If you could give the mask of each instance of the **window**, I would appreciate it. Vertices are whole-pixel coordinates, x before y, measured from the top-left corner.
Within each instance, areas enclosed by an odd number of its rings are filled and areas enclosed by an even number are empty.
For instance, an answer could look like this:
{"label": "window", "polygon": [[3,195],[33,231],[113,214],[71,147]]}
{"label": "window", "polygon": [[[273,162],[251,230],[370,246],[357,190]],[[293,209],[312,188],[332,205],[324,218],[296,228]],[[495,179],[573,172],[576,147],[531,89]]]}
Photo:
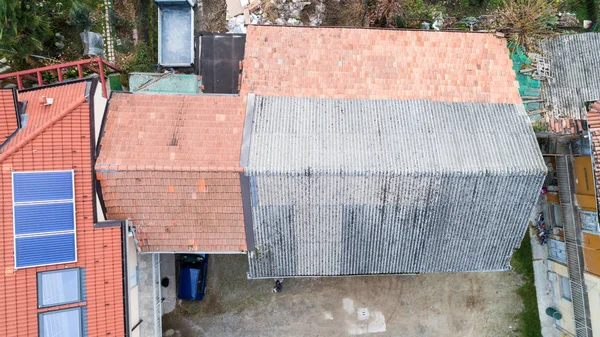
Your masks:
{"label": "window", "polygon": [[548,214],[551,222],[551,226],[554,227],[563,227],[562,220],[560,205],[550,203],[548,206]]}
{"label": "window", "polygon": [[130,290],[138,285],[138,272],[139,274],[138,266],[133,267],[135,268],[130,268],[129,271],[129,280],[128,278],[129,285]]}
{"label": "window", "polygon": [[85,308],[83,307],[74,308],[47,312],[39,314],[39,337],[84,337],[84,326]]}
{"label": "window", "polygon": [[77,268],[70,269],[67,269],[43,272],[38,273],[38,307],[46,307],[84,301],[84,296],[82,286],[85,282],[83,279],[83,273],[81,269]]}
{"label": "window", "polygon": [[571,301],[571,292],[570,283],[569,279],[563,276],[560,276],[560,282],[561,294],[562,298]]}

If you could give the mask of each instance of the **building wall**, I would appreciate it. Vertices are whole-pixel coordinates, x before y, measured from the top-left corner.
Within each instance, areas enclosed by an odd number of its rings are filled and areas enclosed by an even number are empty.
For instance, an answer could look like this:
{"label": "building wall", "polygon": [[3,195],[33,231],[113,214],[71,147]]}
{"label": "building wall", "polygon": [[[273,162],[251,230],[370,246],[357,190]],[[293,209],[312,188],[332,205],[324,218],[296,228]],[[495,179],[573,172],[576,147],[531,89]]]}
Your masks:
{"label": "building wall", "polygon": [[136,287],[130,289],[129,296],[130,309],[129,314],[130,320],[130,329],[136,328],[130,333],[130,337],[141,337],[141,330],[140,326],[136,326],[140,320],[139,307],[139,289],[136,285]]}
{"label": "building wall", "polygon": [[582,209],[589,211],[596,211],[595,185],[594,178],[594,172],[592,166],[591,157],[587,156],[573,157],[573,172],[575,183],[575,190],[578,206]]}
{"label": "building wall", "polygon": [[[129,292],[129,325],[131,330],[140,321],[139,304],[139,290],[138,283],[139,277],[137,267],[138,269],[138,255],[133,237],[133,235],[129,235],[127,239],[127,261]],[[140,329],[139,327],[131,332],[131,337],[140,337]]]}
{"label": "building wall", "polygon": [[[107,99],[102,96],[101,83],[102,82],[98,82],[98,86],[94,96],[94,129],[95,143],[97,147],[100,138],[99,135],[101,130],[102,124],[104,117],[105,110],[107,103]],[[98,193],[96,193],[96,209],[98,210],[97,215],[97,221],[105,221],[106,219],[103,211],[99,211],[102,209]],[[108,88],[108,81],[107,86]]]}
{"label": "building wall", "polygon": [[594,337],[600,337],[600,277],[588,273],[584,273],[584,279],[587,287],[589,304],[592,327]]}
{"label": "building wall", "polygon": [[549,192],[546,194],[546,198],[547,202],[552,203],[559,204],[560,202],[559,198],[559,194],[556,192]]}
{"label": "building wall", "polygon": [[599,235],[583,232],[583,247],[585,267],[585,271],[600,277],[600,237]]}
{"label": "building wall", "polygon": [[557,322],[562,328],[575,335],[574,320],[574,314],[573,309],[572,302],[563,298],[561,294],[561,284],[559,276],[568,277],[568,270],[566,266],[556,262],[550,261],[550,265],[552,270],[555,274],[553,282],[553,288],[556,306],[555,308],[561,313],[562,319]]}
{"label": "building wall", "polygon": [[[3,276],[0,280],[0,328],[2,336],[38,336],[38,313],[63,308],[85,305],[87,309],[87,324],[88,336],[124,336],[121,243],[120,228],[94,228],[92,185],[90,121],[90,113],[88,104],[84,104],[68,116],[51,127],[11,156],[1,164],[0,179],[0,219],[2,226],[0,233],[0,249],[3,253],[3,257],[0,261]],[[65,170],[75,170],[75,191],[77,254],[77,263],[14,270],[14,264],[12,190],[12,171]],[[44,309],[37,309],[37,287],[36,282],[37,272],[73,267],[84,267],[86,276],[86,301],[81,303]]]}

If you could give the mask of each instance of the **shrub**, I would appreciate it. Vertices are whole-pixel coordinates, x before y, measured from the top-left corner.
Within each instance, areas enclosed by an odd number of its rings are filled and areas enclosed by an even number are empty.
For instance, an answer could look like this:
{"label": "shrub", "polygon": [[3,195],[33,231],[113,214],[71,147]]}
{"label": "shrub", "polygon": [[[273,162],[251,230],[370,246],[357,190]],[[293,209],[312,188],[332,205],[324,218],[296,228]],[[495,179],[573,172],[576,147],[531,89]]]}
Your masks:
{"label": "shrub", "polygon": [[534,132],[538,133],[547,132],[548,130],[548,125],[542,121],[535,121],[537,122],[533,122],[532,124],[534,131]]}
{"label": "shrub", "polygon": [[124,69],[125,73],[121,74],[121,82],[124,87],[129,85],[128,79],[129,73],[136,72],[153,72],[153,66],[154,62],[152,57],[146,44],[140,41],[136,47],[135,56],[129,61]]}
{"label": "shrub", "polygon": [[424,0],[405,0],[400,3],[398,13],[395,17],[393,23],[398,28],[420,28],[421,23],[425,21],[432,23],[434,17],[436,12],[443,13],[443,8],[438,5],[427,4],[422,1]]}
{"label": "shrub", "polygon": [[153,60],[148,48],[146,44],[142,42],[139,42],[136,48],[136,53],[134,58],[133,58],[128,66],[128,72],[153,72],[152,64],[153,66]]}

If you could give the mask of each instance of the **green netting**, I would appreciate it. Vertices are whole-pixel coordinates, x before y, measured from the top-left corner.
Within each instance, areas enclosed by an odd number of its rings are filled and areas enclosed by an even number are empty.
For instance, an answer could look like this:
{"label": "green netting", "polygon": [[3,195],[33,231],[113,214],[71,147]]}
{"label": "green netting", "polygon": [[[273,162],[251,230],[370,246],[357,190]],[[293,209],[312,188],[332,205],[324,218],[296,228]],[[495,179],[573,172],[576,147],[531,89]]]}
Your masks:
{"label": "green netting", "polygon": [[[516,78],[519,84],[519,92],[522,97],[526,96],[533,97],[541,97],[541,82],[526,75],[520,73],[520,71],[524,65],[531,65],[531,60],[529,59],[521,46],[515,46],[510,42],[507,47],[511,50],[510,55],[513,62],[513,69],[516,74]],[[536,102],[537,103],[529,103],[525,104],[526,110],[531,111],[540,109],[540,104]],[[540,118],[538,114],[530,116],[536,120]]]}

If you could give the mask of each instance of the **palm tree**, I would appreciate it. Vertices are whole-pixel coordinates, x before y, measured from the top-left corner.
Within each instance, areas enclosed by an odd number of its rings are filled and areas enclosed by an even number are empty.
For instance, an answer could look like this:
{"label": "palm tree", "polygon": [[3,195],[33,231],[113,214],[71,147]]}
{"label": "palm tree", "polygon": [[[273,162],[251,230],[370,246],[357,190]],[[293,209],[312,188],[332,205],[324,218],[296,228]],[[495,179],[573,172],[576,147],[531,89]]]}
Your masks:
{"label": "palm tree", "polygon": [[41,10],[37,0],[22,0],[18,1],[0,1],[0,59],[6,58],[7,62],[13,70],[20,70],[26,68],[28,64],[32,63],[31,55],[39,52],[43,50],[43,45],[45,40],[49,39],[52,35],[48,18]]}

